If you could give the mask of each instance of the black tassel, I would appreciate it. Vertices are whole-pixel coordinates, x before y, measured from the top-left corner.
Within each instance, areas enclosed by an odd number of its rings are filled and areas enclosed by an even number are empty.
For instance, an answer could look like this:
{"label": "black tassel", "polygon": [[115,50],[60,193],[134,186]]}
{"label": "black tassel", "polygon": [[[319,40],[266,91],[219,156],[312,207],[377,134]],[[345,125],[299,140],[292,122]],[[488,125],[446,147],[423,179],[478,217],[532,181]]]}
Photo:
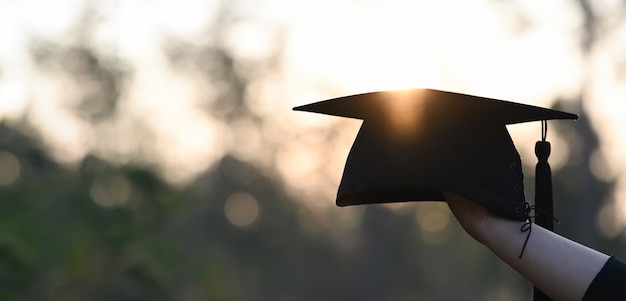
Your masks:
{"label": "black tassel", "polygon": [[535,206],[538,210],[535,219],[535,223],[553,232],[553,196],[551,174],[551,169],[548,160],[551,150],[550,143],[545,140],[546,136],[547,126],[546,121],[542,121],[542,141],[538,141],[535,146],[535,152],[538,159],[535,174]]}
{"label": "black tassel", "polygon": [[[535,206],[536,210],[535,223],[553,232],[553,195],[551,175],[551,169],[548,160],[551,150],[550,143],[546,141],[547,131],[547,121],[543,120],[542,123],[542,140],[537,142],[535,146],[535,152],[538,159],[535,174]],[[533,300],[538,301],[543,301],[552,300],[541,291],[535,287],[534,291]]]}

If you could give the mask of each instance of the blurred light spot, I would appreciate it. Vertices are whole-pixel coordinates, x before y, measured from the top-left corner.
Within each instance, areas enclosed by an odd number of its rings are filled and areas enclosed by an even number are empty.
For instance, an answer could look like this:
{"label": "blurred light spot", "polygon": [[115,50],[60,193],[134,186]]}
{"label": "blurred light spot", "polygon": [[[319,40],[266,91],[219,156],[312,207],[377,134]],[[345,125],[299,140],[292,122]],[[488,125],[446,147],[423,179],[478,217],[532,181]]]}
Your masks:
{"label": "blurred light spot", "polygon": [[[541,140],[541,124],[538,122],[530,122],[528,123],[524,123],[508,125],[506,127],[519,153],[523,163],[534,168],[537,161],[535,153],[535,141]],[[553,170],[557,170],[570,163],[570,149],[574,149],[573,148],[566,139],[550,131],[548,134],[548,139],[551,144],[552,151],[548,161],[552,169]]]}
{"label": "blurred light spot", "polygon": [[271,56],[278,41],[277,37],[274,36],[275,31],[261,23],[246,21],[233,25],[229,30],[226,43],[230,50],[237,57],[248,60],[263,59]]}
{"label": "blurred light spot", "polygon": [[425,242],[433,245],[437,245],[445,242],[449,237],[448,233],[445,231],[450,222],[450,216],[446,204],[442,202],[421,204],[416,212],[416,219],[423,238]]}
{"label": "blurred light spot", "polygon": [[17,157],[10,152],[4,151],[0,151],[0,185],[5,186],[11,185],[17,180],[21,172],[21,168],[20,163]]}
{"label": "blurred light spot", "polygon": [[246,228],[252,226],[258,219],[260,214],[260,210],[258,202],[252,195],[244,192],[237,192],[228,197],[224,206],[224,210],[226,217],[231,224],[241,228]]}
{"label": "blurred light spot", "polygon": [[496,287],[491,289],[487,294],[485,299],[483,300],[492,301],[506,301],[515,300],[516,298],[514,293],[509,286],[504,285],[500,285]]}
{"label": "blurred light spot", "polygon": [[427,207],[420,208],[417,213],[418,222],[421,230],[430,233],[437,233],[443,231],[447,226],[449,222],[449,216],[447,212],[441,208],[440,203],[436,203]]}
{"label": "blurred light spot", "polygon": [[96,178],[92,184],[90,190],[90,195],[94,202],[100,206],[107,208],[123,206],[128,203],[132,194],[132,185],[129,180],[122,176],[114,176],[112,177],[108,177]]}
{"label": "blurred light spot", "polygon": [[616,237],[620,235],[623,229],[622,225],[620,225],[616,215],[615,208],[614,204],[610,204],[603,206],[599,212],[596,220],[598,228],[603,237],[611,239]]}
{"label": "blurred light spot", "polygon": [[240,120],[233,122],[230,126],[233,137],[233,142],[231,148],[231,152],[238,158],[245,160],[249,160],[259,155],[263,149],[259,127],[250,120]]}
{"label": "blurred light spot", "polygon": [[614,178],[614,174],[611,169],[611,167],[608,163],[600,149],[598,149],[592,153],[589,163],[589,167],[593,175],[598,179],[602,181],[610,181]]}
{"label": "blurred light spot", "polygon": [[289,177],[297,177],[299,178],[305,175],[310,175],[310,173],[316,170],[322,163],[317,156],[317,153],[313,151],[304,143],[290,143],[277,152],[275,165],[281,172]]}

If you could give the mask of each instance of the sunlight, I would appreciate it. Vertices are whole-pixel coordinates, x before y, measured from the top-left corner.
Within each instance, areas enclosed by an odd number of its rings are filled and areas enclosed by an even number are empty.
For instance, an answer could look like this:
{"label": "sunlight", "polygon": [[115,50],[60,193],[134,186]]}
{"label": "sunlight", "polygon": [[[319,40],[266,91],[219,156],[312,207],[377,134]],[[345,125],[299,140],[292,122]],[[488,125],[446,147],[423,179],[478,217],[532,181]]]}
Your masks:
{"label": "sunlight", "polygon": [[[493,8],[481,1],[453,2],[449,1],[427,2],[412,2],[395,5],[393,1],[384,4],[377,2],[353,10],[347,19],[343,10],[333,10],[315,13],[326,8],[306,7],[311,12],[310,17],[302,17],[297,20],[291,20],[294,24],[287,53],[288,61],[309,76],[316,74],[350,94],[373,91],[418,87],[435,88],[541,105],[559,95],[570,91],[580,80],[580,66],[576,58],[575,48],[566,34],[574,25],[567,21],[554,27],[546,34],[514,36],[504,28],[492,25],[501,18]],[[553,39],[557,32],[562,32],[563,39]],[[563,11],[573,13],[566,6]]]}
{"label": "sunlight", "polygon": [[423,90],[417,89],[419,90],[401,90],[395,91],[388,95],[388,99],[386,99],[385,104],[386,114],[389,115],[389,119],[394,130],[393,133],[402,136],[408,135],[415,136],[419,129],[418,122],[424,118],[423,114],[424,110],[422,98],[423,96]]}
{"label": "sunlight", "polygon": [[450,212],[446,203],[444,202],[420,202],[416,207],[417,209],[415,218],[420,230],[421,238],[427,243],[433,245],[439,245],[445,242],[450,238],[445,231],[451,223],[450,216]]}

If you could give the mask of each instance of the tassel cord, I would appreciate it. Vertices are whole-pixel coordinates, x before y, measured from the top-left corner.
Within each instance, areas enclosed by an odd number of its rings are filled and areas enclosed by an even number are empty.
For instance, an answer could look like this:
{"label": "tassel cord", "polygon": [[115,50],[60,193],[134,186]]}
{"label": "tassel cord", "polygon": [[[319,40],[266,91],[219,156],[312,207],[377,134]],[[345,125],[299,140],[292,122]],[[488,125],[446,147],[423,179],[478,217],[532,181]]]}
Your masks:
{"label": "tassel cord", "polygon": [[[526,247],[532,232],[533,219],[543,214],[544,215],[549,216],[552,220],[558,224],[560,224],[560,220],[545,211],[538,208],[534,205],[530,206],[528,202],[524,202],[524,208],[519,209],[527,215],[527,219],[521,227],[519,232],[527,233],[525,240],[518,258],[522,258]],[[535,215],[530,215],[531,212],[535,212]]]}

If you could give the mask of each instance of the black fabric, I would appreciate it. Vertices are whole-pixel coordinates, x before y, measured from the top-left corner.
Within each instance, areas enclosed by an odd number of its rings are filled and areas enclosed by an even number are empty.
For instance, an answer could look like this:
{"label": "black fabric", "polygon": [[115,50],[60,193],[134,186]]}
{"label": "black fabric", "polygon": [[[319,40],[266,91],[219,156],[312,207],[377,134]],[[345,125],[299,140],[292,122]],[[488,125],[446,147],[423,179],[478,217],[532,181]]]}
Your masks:
{"label": "black fabric", "polygon": [[452,192],[477,202],[497,214],[511,219],[524,220],[529,216],[523,209],[525,200],[523,182],[522,161],[506,128],[506,124],[557,119],[577,119],[577,115],[524,104],[431,89],[410,89],[367,93],[337,98],[297,107],[293,110],[321,113],[364,120],[347,159],[337,196],[336,202],[338,206],[407,201],[444,201],[442,191]]}
{"label": "black fabric", "polygon": [[619,300],[621,301],[626,300],[626,263],[612,256],[605,264],[601,271],[596,276],[587,290],[583,298],[583,301],[596,301],[601,300],[606,301]]}

